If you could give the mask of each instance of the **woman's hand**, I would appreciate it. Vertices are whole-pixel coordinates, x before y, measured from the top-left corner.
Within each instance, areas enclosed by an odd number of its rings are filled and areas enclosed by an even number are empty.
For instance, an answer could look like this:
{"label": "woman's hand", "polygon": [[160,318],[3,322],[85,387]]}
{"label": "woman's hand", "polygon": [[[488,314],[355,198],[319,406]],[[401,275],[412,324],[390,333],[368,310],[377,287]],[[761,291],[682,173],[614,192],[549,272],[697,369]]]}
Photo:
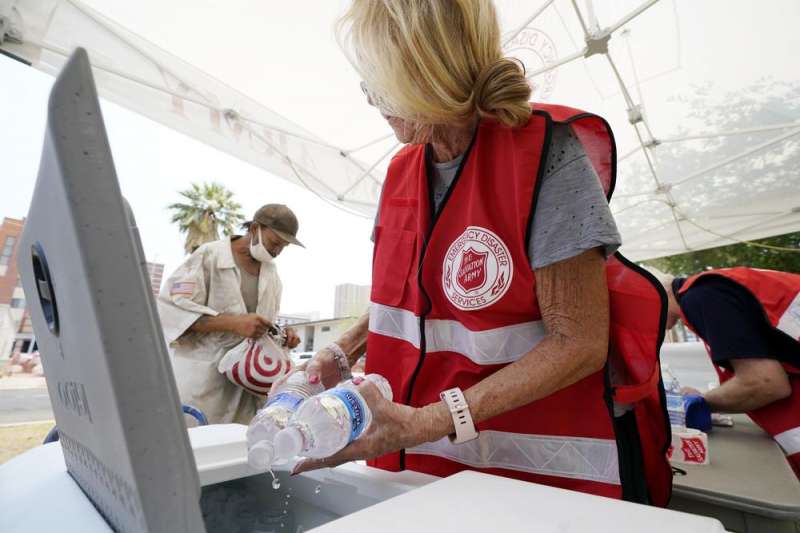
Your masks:
{"label": "woman's hand", "polygon": [[320,379],[326,390],[335,386],[342,380],[341,370],[335,359],[334,351],[326,347],[316,353],[312,359],[306,365],[305,370],[309,377],[309,382],[315,383]]}
{"label": "woman's hand", "polygon": [[293,366],[292,370],[272,384],[271,390],[278,390],[291,374],[300,371],[306,371],[308,382],[315,385],[321,381],[326,389],[336,386],[341,380],[341,375],[340,370],[330,349],[325,348],[316,353],[312,359],[299,365]]}
{"label": "woman's hand", "polygon": [[358,390],[364,398],[372,414],[372,421],[366,432],[356,440],[335,454],[325,459],[305,459],[298,463],[293,470],[292,475],[321,468],[332,467],[354,460],[370,459],[405,448],[412,447],[437,437],[428,426],[432,418],[425,412],[426,408],[415,408],[386,400],[375,385],[365,380],[359,385]]}

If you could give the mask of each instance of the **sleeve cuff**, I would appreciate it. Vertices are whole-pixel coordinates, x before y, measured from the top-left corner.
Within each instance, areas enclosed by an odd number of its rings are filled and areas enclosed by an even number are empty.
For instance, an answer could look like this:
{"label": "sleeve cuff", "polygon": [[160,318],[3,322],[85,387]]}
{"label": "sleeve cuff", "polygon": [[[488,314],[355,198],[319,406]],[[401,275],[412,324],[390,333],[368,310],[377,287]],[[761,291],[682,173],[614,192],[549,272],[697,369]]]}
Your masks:
{"label": "sleeve cuff", "polygon": [[602,248],[606,259],[612,256],[620,247],[622,243],[609,240],[592,240],[583,242],[574,247],[566,248],[557,253],[552,254],[542,259],[538,260],[534,257],[531,265],[533,269],[538,269],[575,257],[588,250],[596,248]]}
{"label": "sleeve cuff", "polygon": [[171,315],[171,319],[164,319],[165,313],[160,313],[162,320],[162,326],[167,343],[169,345],[176,341],[187,332],[190,327],[200,318],[204,316],[218,316],[219,312],[206,308],[203,312],[186,310],[175,306],[170,306],[167,313]]}

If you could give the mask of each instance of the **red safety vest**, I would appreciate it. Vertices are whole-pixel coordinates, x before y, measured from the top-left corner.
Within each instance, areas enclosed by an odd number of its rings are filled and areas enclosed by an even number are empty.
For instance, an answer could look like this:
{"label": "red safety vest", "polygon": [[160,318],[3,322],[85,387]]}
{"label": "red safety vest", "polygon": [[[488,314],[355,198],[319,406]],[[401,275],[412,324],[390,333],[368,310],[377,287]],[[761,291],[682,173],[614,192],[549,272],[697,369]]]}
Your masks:
{"label": "red safety vest", "polygon": [[[722,276],[731,280],[748,290],[761,304],[770,325],[798,342],[798,351],[800,355],[800,275],[775,271],[742,267],[706,271],[688,278],[679,291],[679,295],[685,293],[701,277],[711,275]],[[747,413],[750,418],[776,440],[786,454],[788,461],[800,479],[800,368],[784,363],[782,364],[789,377],[792,390],[791,396],[756,410]],[[722,383],[733,377],[733,372],[715,364],[715,368]],[[686,325],[697,334],[692,325],[681,311],[681,318]],[[710,353],[708,344],[705,349]]]}
{"label": "red safety vest", "polygon": [[[457,386],[465,390],[528,353],[546,336],[535,294],[535,280],[527,253],[528,233],[554,120],[572,124],[610,197],[615,177],[615,149],[612,133],[604,119],[561,106],[536,106],[526,126],[512,129],[489,120],[481,122],[437,216],[433,216],[427,176],[430,149],[419,145],[407,146],[392,159],[384,185],[375,239],[368,345],[367,371],[383,374],[392,384],[395,400],[417,407],[439,401],[441,391]],[[620,466],[613,416],[632,411],[643,454],[644,472],[651,504],[666,505],[671,493],[671,470],[665,456],[671,438],[658,360],[666,309],[666,295],[654,278],[618,254],[607,262],[612,340],[607,368],[545,398],[479,423],[480,438],[455,446],[447,438],[376,458],[369,464],[394,471],[406,468],[444,477],[467,468],[612,497],[621,497]]]}

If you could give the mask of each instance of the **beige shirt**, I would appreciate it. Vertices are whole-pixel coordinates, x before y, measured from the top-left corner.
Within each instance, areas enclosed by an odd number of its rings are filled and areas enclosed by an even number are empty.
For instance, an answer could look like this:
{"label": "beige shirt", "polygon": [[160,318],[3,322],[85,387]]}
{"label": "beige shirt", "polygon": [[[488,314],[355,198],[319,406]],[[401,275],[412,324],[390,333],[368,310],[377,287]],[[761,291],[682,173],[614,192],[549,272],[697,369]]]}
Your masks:
{"label": "beige shirt", "polygon": [[[225,353],[243,340],[241,336],[228,332],[201,333],[188,331],[191,325],[202,316],[216,316],[220,314],[246,314],[247,308],[242,293],[242,272],[235,263],[229,238],[200,246],[165,282],[158,299],[158,308],[166,340],[174,350],[173,366],[181,401],[203,411],[211,423],[248,423],[263,401],[262,397],[254,395],[235,385],[217,370],[217,366]],[[258,280],[258,300],[255,311],[268,320],[275,322],[279,309],[282,287],[274,262],[261,264]]]}

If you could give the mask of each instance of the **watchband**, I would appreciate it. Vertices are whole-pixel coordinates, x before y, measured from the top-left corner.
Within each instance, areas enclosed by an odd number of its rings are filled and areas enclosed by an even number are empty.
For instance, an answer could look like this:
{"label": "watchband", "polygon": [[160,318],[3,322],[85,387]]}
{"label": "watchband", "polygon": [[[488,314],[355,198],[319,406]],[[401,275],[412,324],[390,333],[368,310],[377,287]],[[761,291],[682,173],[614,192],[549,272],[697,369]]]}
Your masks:
{"label": "watchband", "polygon": [[450,435],[450,439],[454,444],[458,444],[472,440],[478,437],[478,433],[475,428],[473,420],[463,393],[460,388],[456,387],[442,392],[440,394],[441,399],[445,402],[452,416],[455,428],[455,435]]}
{"label": "watchband", "polygon": [[352,374],[348,359],[342,348],[337,343],[332,343],[326,347],[333,352],[335,361],[339,369],[341,380],[346,380],[351,378]]}

